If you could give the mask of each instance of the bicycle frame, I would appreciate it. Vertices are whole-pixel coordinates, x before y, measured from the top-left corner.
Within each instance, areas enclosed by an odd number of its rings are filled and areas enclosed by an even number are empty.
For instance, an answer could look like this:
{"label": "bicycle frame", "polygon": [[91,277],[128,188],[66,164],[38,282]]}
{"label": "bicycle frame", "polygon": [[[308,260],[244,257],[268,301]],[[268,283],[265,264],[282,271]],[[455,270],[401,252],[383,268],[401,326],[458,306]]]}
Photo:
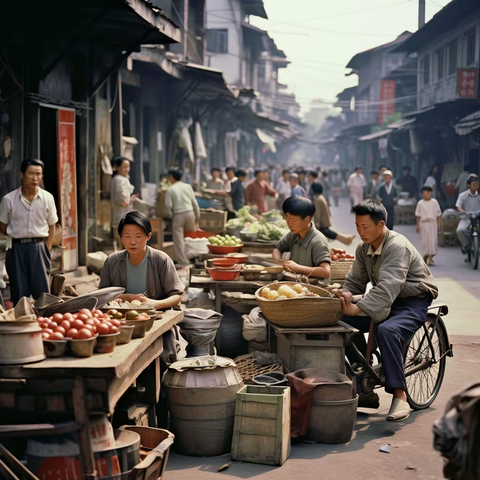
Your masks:
{"label": "bicycle frame", "polygon": [[[431,306],[428,311],[430,319],[434,315],[432,332],[428,332],[426,324],[423,325],[424,334],[418,347],[416,356],[412,360],[410,364],[414,365],[419,356],[425,341],[428,342],[431,354],[431,359],[423,361],[419,364],[407,371],[408,365],[405,366],[405,376],[407,377],[421,370],[423,370],[440,361],[445,356],[453,357],[453,348],[449,341],[447,332],[442,317],[448,313],[448,307],[444,305],[439,306]],[[346,357],[346,367],[352,378],[356,378],[357,382],[357,393],[370,393],[376,387],[381,387],[385,385],[385,381],[382,376],[381,378],[371,363],[372,359],[367,360],[358,349],[355,344],[351,343],[350,347],[353,347],[363,368],[359,370],[354,370]],[[433,346],[432,338],[435,333],[438,324],[440,324],[445,333],[447,345],[447,350],[440,358],[436,358],[435,350]],[[380,360],[381,358],[376,351],[371,352]],[[369,345],[376,339],[369,337]],[[433,310],[437,310],[436,314],[433,314]],[[378,366],[381,366],[381,360]]]}

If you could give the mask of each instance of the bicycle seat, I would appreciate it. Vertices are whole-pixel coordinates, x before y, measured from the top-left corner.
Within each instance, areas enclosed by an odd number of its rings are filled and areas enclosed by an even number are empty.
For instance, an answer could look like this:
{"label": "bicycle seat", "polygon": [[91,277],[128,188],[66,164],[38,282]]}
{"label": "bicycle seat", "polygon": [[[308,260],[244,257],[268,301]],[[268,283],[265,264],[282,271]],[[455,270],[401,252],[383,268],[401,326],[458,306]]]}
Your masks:
{"label": "bicycle seat", "polygon": [[435,305],[431,305],[428,309],[429,313],[432,310],[437,309],[439,310],[439,314],[443,316],[443,315],[447,315],[449,310],[447,305],[443,304],[433,304]]}

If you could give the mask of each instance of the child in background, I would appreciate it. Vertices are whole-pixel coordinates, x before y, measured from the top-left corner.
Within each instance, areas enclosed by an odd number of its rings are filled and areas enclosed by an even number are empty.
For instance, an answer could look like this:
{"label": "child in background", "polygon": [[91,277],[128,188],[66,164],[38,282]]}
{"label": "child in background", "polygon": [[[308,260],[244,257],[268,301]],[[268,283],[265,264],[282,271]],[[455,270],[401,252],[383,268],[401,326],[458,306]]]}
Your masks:
{"label": "child in background", "polygon": [[438,233],[441,229],[441,209],[436,199],[432,198],[433,194],[433,188],[428,185],[424,185],[421,190],[423,199],[418,202],[415,213],[416,217],[416,232],[420,233],[422,244],[422,250],[423,258],[428,266],[434,265],[433,257],[437,254],[438,246]]}

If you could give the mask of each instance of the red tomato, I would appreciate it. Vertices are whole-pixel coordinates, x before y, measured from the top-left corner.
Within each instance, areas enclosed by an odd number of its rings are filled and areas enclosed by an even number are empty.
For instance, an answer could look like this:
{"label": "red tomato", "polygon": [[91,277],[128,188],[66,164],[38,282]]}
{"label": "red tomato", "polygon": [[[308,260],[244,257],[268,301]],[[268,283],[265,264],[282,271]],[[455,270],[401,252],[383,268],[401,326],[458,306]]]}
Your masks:
{"label": "red tomato", "polygon": [[80,320],[82,320],[84,322],[90,318],[90,316],[89,318],[86,314],[80,313],[79,313],[77,318]]}
{"label": "red tomato", "polygon": [[43,330],[43,328],[47,328],[49,327],[49,323],[44,321],[40,322],[39,321],[39,325]]}
{"label": "red tomato", "polygon": [[57,332],[61,333],[64,336],[66,332],[65,328],[64,328],[60,326],[59,326],[54,329],[54,333]]}
{"label": "red tomato", "polygon": [[99,316],[100,315],[96,312],[94,312],[93,315],[94,318],[98,318]]}
{"label": "red tomato", "polygon": [[77,333],[78,335],[78,330],[75,328],[70,328],[66,333],[66,335],[65,336],[69,338],[76,338]]}
{"label": "red tomato", "polygon": [[55,313],[52,317],[52,320],[55,322],[60,323],[63,319],[63,314],[59,313]]}
{"label": "red tomato", "polygon": [[82,327],[88,329],[93,333],[95,333],[95,327],[94,325],[87,324]]}
{"label": "red tomato", "polygon": [[56,328],[58,325],[58,323],[54,321],[51,321],[49,325],[51,329],[52,328]]}
{"label": "red tomato", "polygon": [[42,338],[45,339],[49,339],[50,335],[50,333],[44,332],[42,332]]}
{"label": "red tomato", "polygon": [[84,323],[80,319],[76,319],[72,322],[71,327],[72,327],[78,330],[84,328]]}
{"label": "red tomato", "polygon": [[53,329],[49,328],[45,328],[41,331],[49,334],[53,333]]}
{"label": "red tomato", "polygon": [[114,326],[118,328],[121,326],[121,322],[120,321],[116,319],[113,319],[108,322],[110,323]]}
{"label": "red tomato", "polygon": [[89,318],[84,321],[85,325],[95,325],[95,323],[93,319],[94,318]]}
{"label": "red tomato", "polygon": [[112,322],[110,321],[112,320],[104,322],[102,323],[106,323],[109,327],[110,330],[113,326],[114,326]]}
{"label": "red tomato", "polygon": [[115,327],[117,326],[112,326],[112,328],[110,330],[110,334],[114,334],[119,332],[119,328]]}
{"label": "red tomato", "polygon": [[60,324],[61,328],[62,327],[67,331],[69,330],[71,326],[71,322],[67,320],[62,320],[62,322]]}
{"label": "red tomato", "polygon": [[64,339],[64,335],[62,333],[58,332],[51,333],[49,339],[52,340],[62,340]]}
{"label": "red tomato", "polygon": [[78,339],[87,339],[92,338],[93,334],[92,333],[89,329],[85,328],[79,330],[75,338]]}
{"label": "red tomato", "polygon": [[87,315],[88,318],[92,318],[92,316],[93,316],[91,311],[87,309],[81,309],[79,312],[79,314],[82,314]]}
{"label": "red tomato", "polygon": [[77,319],[78,317],[78,313],[73,313],[75,314],[72,314],[73,319]]}
{"label": "red tomato", "polygon": [[45,319],[42,317],[38,317],[37,320],[37,322],[43,322]]}
{"label": "red tomato", "polygon": [[108,325],[105,323],[100,323],[97,327],[97,333],[100,335],[106,335],[110,333],[110,329]]}
{"label": "red tomato", "polygon": [[93,318],[93,321],[95,325],[97,325],[101,323],[101,321],[97,318]]}
{"label": "red tomato", "polygon": [[72,314],[70,313],[66,313],[63,315],[63,319],[65,320],[72,321],[74,318]]}

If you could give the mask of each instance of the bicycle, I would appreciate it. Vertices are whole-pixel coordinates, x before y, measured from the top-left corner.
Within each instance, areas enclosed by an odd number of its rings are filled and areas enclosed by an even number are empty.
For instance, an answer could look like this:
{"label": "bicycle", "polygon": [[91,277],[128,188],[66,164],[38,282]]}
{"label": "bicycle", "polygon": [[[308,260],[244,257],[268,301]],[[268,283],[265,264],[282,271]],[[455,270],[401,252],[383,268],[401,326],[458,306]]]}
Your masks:
{"label": "bicycle", "polygon": [[480,214],[477,212],[469,212],[467,214],[471,224],[470,241],[468,248],[466,261],[471,263],[474,270],[478,269],[480,251],[479,238],[478,234],[479,226]]}
{"label": "bicycle", "polygon": [[[422,410],[427,408],[433,403],[439,392],[443,381],[446,365],[446,357],[453,357],[453,347],[449,342],[448,333],[442,317],[448,314],[448,307],[444,305],[437,305],[429,308],[426,322],[421,327],[404,347],[404,367],[407,386],[407,400],[412,410]],[[356,355],[360,364],[359,368],[354,369],[346,357],[346,368],[352,379],[356,379],[357,394],[371,394],[375,388],[385,387],[381,357],[381,353],[377,347],[375,337],[376,324],[372,321],[370,327],[366,359],[353,342],[349,345],[356,350]],[[374,356],[378,362],[373,364]]]}

